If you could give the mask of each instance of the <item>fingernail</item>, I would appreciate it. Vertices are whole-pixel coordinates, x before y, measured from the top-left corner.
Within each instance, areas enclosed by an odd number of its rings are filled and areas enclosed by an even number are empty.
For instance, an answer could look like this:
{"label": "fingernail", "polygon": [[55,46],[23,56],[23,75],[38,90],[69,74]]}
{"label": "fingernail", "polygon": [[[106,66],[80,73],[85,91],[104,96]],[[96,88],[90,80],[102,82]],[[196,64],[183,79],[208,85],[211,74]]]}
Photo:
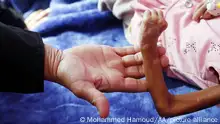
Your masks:
{"label": "fingernail", "polygon": [[147,14],[145,12],[144,15],[143,19],[146,20],[147,18]]}
{"label": "fingernail", "polygon": [[144,16],[143,19],[146,20],[149,12],[148,10],[144,12]]}

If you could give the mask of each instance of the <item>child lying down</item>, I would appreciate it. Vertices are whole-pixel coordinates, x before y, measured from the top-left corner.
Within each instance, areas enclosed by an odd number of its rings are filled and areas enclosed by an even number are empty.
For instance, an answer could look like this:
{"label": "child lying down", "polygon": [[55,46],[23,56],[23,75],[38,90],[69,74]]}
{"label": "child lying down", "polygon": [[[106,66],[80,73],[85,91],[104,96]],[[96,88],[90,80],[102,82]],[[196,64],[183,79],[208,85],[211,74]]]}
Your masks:
{"label": "child lying down", "polygon": [[[175,116],[197,111],[220,103],[220,87],[219,83],[220,63],[220,29],[218,25],[220,25],[220,18],[218,18],[220,11],[219,4],[215,0],[209,1],[210,3],[198,0],[125,0],[99,0],[99,8],[103,10],[112,10],[114,15],[118,18],[123,20],[124,24],[125,32],[126,37],[130,43],[141,46],[144,63],[145,74],[147,81],[148,90],[152,96],[159,114],[166,117]],[[170,94],[164,82],[162,74],[162,70],[158,61],[158,56],[155,49],[159,41],[167,50],[166,54],[169,59],[169,69],[165,70],[168,76],[179,79],[203,89],[201,91],[189,94],[175,96]]]}

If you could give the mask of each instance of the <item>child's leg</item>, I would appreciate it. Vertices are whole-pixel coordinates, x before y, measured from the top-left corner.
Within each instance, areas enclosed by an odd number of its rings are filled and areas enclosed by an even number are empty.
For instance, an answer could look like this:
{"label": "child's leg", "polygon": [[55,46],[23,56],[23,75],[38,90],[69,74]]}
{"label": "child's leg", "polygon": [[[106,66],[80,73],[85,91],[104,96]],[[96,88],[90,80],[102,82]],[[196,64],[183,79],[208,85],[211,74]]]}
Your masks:
{"label": "child's leg", "polygon": [[[219,63],[212,62],[208,63],[207,72],[208,77],[210,77],[207,79],[213,82],[212,85],[212,86],[219,85],[220,83],[220,75],[219,77],[220,73],[220,60]],[[220,101],[219,104],[218,103],[217,107],[220,107]]]}
{"label": "child's leg", "polygon": [[220,84],[220,55],[220,45],[219,38],[220,37],[216,36],[214,37],[213,37],[211,41],[207,41],[209,45],[209,47],[206,54],[206,58],[204,58],[205,60],[205,72],[204,79],[210,81],[214,83],[209,85],[211,86],[215,86],[214,85]]}

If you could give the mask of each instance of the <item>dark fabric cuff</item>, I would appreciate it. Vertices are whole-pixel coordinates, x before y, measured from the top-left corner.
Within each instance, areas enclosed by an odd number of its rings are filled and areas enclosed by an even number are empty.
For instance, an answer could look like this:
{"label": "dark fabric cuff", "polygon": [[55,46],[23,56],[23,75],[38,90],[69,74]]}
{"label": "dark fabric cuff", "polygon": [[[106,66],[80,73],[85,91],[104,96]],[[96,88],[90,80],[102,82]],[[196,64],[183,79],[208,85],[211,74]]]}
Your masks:
{"label": "dark fabric cuff", "polygon": [[10,26],[7,26],[1,23],[0,24],[0,55],[1,59],[0,62],[1,70],[0,68],[1,73],[0,78],[1,76],[0,83],[0,92],[5,92],[28,93],[34,93],[43,92],[44,90],[44,54],[45,56],[44,49],[44,44],[39,34],[37,33],[24,30]]}

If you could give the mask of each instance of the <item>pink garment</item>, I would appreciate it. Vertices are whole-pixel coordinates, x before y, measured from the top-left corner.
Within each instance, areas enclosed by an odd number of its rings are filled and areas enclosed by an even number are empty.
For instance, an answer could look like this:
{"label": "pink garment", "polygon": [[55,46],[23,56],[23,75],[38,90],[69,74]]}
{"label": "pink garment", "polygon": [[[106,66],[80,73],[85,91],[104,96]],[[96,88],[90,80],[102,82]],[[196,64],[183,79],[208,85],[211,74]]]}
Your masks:
{"label": "pink garment", "polygon": [[[219,83],[219,79],[218,74],[220,74],[220,27],[219,29],[220,22],[220,18],[209,20],[201,20],[200,23],[194,22],[192,19],[193,11],[195,7],[201,1],[197,0],[191,0],[192,6],[186,5],[186,0],[134,0],[130,6],[135,11],[130,22],[129,28],[125,29],[126,36],[128,40],[131,44],[137,44],[139,31],[143,12],[147,10],[158,9],[162,10],[164,12],[165,18],[168,23],[168,28],[161,34],[160,41],[167,50],[167,55],[170,61],[170,66],[167,72],[168,76],[180,79],[184,81],[199,87],[203,89],[217,85]],[[117,11],[116,7],[114,11]],[[117,0],[120,1],[125,1],[123,0]]]}

